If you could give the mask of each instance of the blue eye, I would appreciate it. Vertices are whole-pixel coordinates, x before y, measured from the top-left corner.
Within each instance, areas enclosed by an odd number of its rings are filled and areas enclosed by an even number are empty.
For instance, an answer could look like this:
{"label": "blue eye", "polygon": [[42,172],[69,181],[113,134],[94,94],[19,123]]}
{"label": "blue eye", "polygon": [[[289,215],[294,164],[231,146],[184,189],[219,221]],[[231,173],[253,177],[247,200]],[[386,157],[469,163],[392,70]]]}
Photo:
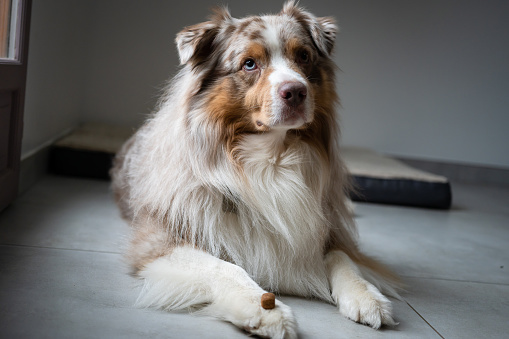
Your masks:
{"label": "blue eye", "polygon": [[245,61],[244,65],[244,69],[247,71],[252,71],[256,69],[257,67],[257,66],[256,62],[252,59],[249,59]]}

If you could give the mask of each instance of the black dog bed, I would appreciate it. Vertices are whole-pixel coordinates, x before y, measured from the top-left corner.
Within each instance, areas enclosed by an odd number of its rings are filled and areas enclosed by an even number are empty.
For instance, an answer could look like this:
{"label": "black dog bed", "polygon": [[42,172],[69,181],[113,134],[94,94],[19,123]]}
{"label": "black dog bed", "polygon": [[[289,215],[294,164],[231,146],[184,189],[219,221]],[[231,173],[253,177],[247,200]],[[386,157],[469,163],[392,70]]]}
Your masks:
{"label": "black dog bed", "polygon": [[450,208],[452,199],[450,183],[447,178],[410,167],[402,162],[392,158],[384,156],[367,149],[347,147],[342,149],[343,158],[352,176],[357,189],[351,196],[352,200],[357,201],[391,204],[442,209]]}
{"label": "black dog bed", "polygon": [[50,152],[49,169],[51,173],[62,175],[83,177],[109,180],[109,171],[112,165],[113,158],[122,145],[132,134],[134,130],[130,128],[100,124],[93,124],[89,123],[81,126],[68,135],[58,141],[51,147]]}

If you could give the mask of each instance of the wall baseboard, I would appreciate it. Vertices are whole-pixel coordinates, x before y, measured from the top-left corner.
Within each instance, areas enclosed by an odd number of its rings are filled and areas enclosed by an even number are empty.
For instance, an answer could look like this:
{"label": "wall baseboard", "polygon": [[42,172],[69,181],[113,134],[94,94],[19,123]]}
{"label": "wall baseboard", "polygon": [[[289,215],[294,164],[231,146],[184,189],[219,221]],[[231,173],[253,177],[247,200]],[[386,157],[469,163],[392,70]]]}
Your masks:
{"label": "wall baseboard", "polygon": [[28,156],[23,158],[20,165],[20,176],[18,190],[18,196],[23,194],[31,187],[40,179],[48,173],[48,167],[50,150],[50,146],[46,146],[46,147],[38,149],[37,152],[34,152]]}
{"label": "wall baseboard", "polygon": [[452,182],[471,184],[490,185],[496,185],[509,186],[509,169],[482,166],[466,164],[461,164],[427,160],[413,159],[401,157],[396,158],[411,166],[429,172],[447,177]]}

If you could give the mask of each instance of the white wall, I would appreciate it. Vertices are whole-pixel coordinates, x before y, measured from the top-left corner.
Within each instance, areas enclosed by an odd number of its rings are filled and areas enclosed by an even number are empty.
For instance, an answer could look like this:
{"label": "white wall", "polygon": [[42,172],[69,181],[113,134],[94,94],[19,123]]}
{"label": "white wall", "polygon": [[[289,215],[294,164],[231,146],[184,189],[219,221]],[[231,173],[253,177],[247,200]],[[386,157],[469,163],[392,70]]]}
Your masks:
{"label": "white wall", "polygon": [[[339,90],[342,101],[343,140],[345,144],[365,146],[381,152],[408,157],[468,163],[509,168],[509,134],[505,131],[509,125],[509,23],[509,2],[492,0],[484,1],[415,1],[377,0],[355,1],[301,0],[302,4],[318,15],[336,16],[342,32],[338,37],[335,58],[341,70],[338,77]],[[43,9],[39,1],[34,2],[29,70],[24,150],[31,148],[28,139],[42,121],[51,121],[52,114],[62,121],[50,123],[51,130],[62,128],[76,121],[99,121],[137,126],[154,107],[160,87],[177,68],[178,60],[173,41],[175,34],[184,26],[205,20],[211,6],[219,2],[202,0],[185,2],[121,0],[65,1],[51,0],[62,5],[59,10],[71,19],[59,21],[61,26],[68,26],[66,32],[55,33],[52,39],[56,51],[76,48],[66,56],[60,56],[59,62],[44,70],[41,55],[57,53],[40,49],[36,55],[33,46],[38,40],[41,48],[46,42],[47,37],[33,31],[38,19],[40,26],[48,27],[41,24],[49,10]],[[228,1],[233,16],[279,11],[281,5],[269,0],[251,1]],[[61,100],[41,100],[44,105],[34,105],[43,95],[34,91],[35,83],[49,83],[67,93]],[[74,34],[85,35],[72,43]],[[56,75],[48,80],[46,75],[55,71]],[[54,88],[49,96],[58,99]],[[82,69],[73,69],[78,63]]]}
{"label": "white wall", "polygon": [[509,167],[509,1],[449,1],[381,1],[339,2],[338,15],[343,31],[339,41],[338,62],[343,71],[340,81],[340,93],[343,100],[344,143],[370,147],[382,152],[408,157]]}
{"label": "white wall", "polygon": [[86,68],[82,67],[86,58],[84,53],[87,49],[87,26],[89,22],[88,10],[86,2],[80,1],[56,0],[46,0],[42,1],[33,1],[29,53],[22,150],[22,158],[37,150],[42,145],[56,138],[67,130],[77,125],[84,115],[83,105]]}

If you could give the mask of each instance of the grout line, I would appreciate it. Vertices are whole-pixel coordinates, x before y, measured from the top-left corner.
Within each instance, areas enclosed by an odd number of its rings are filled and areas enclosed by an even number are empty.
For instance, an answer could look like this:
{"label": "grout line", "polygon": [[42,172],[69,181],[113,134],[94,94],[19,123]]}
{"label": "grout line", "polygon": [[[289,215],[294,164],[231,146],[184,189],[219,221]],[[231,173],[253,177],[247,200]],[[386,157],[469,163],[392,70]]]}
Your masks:
{"label": "grout line", "polygon": [[123,253],[110,251],[90,250],[80,249],[64,248],[56,247],[42,246],[24,245],[16,244],[12,244],[0,243],[0,246],[17,247],[30,248],[45,249],[58,250],[67,251],[88,252],[94,253],[113,254],[119,255]]}
{"label": "grout line", "polygon": [[441,337],[439,338],[445,339],[428,321],[418,312],[417,312],[415,308],[412,307],[409,303],[405,301],[408,306],[429,326]]}
{"label": "grout line", "polygon": [[468,283],[484,284],[489,285],[496,285],[509,286],[509,284],[505,283],[489,282],[478,281],[470,280],[464,280],[452,279],[444,278],[426,277],[412,276],[408,276],[400,275],[400,277],[414,279],[436,280],[441,281],[455,282]]}

